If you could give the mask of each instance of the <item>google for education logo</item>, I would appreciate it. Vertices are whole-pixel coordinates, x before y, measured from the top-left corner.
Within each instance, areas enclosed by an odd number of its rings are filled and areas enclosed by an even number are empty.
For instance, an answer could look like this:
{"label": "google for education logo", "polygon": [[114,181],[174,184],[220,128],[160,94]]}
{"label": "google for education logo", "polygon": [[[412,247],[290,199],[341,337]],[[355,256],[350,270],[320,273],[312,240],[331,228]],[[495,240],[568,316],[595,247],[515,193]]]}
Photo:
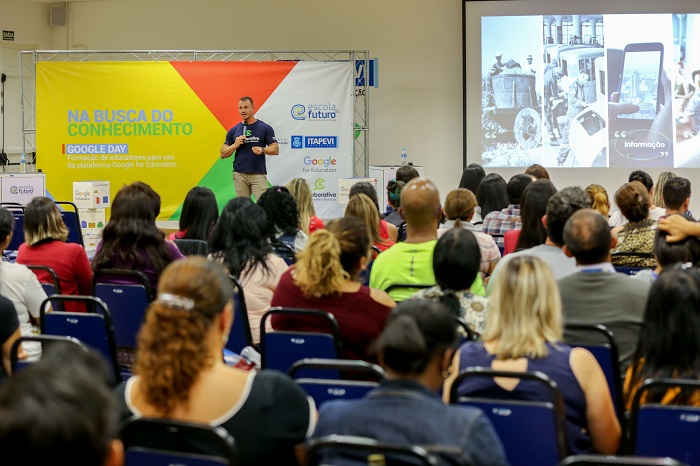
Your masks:
{"label": "google for education logo", "polygon": [[323,190],[325,187],[325,180],[320,178],[316,180],[314,184],[314,190],[316,191]]}
{"label": "google for education logo", "polygon": [[291,115],[293,119],[298,120],[304,120],[306,119],[305,115],[306,109],[304,105],[300,104],[296,104],[292,106],[291,111]]}

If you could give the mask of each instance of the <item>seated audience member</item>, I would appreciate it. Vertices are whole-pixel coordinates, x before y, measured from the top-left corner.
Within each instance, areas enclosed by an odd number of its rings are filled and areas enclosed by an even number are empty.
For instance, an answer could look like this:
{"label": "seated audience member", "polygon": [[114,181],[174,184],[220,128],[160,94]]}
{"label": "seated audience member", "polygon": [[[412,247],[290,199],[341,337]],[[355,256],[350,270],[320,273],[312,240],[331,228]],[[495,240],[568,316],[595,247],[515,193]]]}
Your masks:
{"label": "seated audience member", "polygon": [[[629,366],[643,325],[643,313],[649,292],[649,284],[621,273],[616,273],[611,261],[611,249],[616,242],[604,217],[598,212],[592,209],[583,209],[574,213],[566,223],[564,230],[565,254],[575,258],[579,271],[557,281],[562,300],[565,324],[600,324],[605,326],[613,333],[618,348],[621,373],[625,372]],[[573,337],[581,337],[574,332],[571,332]]]}
{"label": "seated audience member", "polygon": [[[694,267],[684,267],[679,263],[677,268],[666,269],[651,287],[644,315],[644,323],[631,367],[627,372],[624,391],[627,409],[631,409],[632,401],[637,390],[646,379],[672,378],[698,380],[700,376],[700,272]],[[686,393],[678,389],[653,390],[642,399],[643,403],[675,404],[700,406],[700,389],[694,392]]]}
{"label": "seated audience member", "polygon": [[313,429],[316,416],[314,404],[289,377],[274,371],[246,371],[226,365],[221,356],[233,320],[232,285],[222,265],[194,256],[169,265],[160,277],[158,297],[150,306],[140,333],[134,375],[118,390],[123,420],[133,416],[171,419],[208,424],[226,429],[236,440],[239,465],[269,464],[282,465],[297,465],[294,449]]}
{"label": "seated audience member", "polygon": [[[25,243],[20,245],[17,256],[17,263],[25,265],[36,265],[47,266],[54,270],[58,277],[61,293],[65,295],[92,295],[92,283],[93,273],[85,249],[79,244],[66,242],[69,233],[56,204],[51,199],[44,197],[36,197],[25,207],[24,226]],[[64,306],[66,310],[70,312],[85,311],[84,304],[67,302]],[[35,271],[41,282],[53,283],[53,278],[47,271]]]}
{"label": "seated audience member", "polygon": [[444,212],[447,219],[441,228],[437,230],[438,239],[444,234],[454,228],[459,228],[470,231],[473,233],[479,245],[481,258],[480,271],[486,275],[490,275],[501,257],[500,252],[495,242],[491,236],[480,231],[471,222],[474,218],[476,206],[476,198],[472,192],[466,189],[458,188],[449,192],[445,201]]}
{"label": "seated audience member", "polygon": [[657,265],[655,269],[643,269],[636,273],[633,278],[652,283],[656,280],[664,268],[680,262],[685,263],[698,264],[700,261],[700,239],[693,237],[689,237],[677,242],[672,243],[668,241],[668,233],[660,229],[657,230],[653,250]]}
{"label": "seated audience member", "polygon": [[413,179],[421,176],[418,171],[410,162],[409,164],[400,166],[397,170],[396,175],[396,180],[404,182],[406,184]]}
{"label": "seated audience member", "polygon": [[548,179],[541,179],[528,184],[523,193],[521,209],[521,229],[511,230],[505,233],[504,238],[504,255],[520,250],[527,249],[543,244],[547,237],[545,226],[541,220],[545,214],[549,198],[558,191]]}
{"label": "seated audience member", "polygon": [[[479,231],[483,231],[483,220],[490,212],[499,212],[509,205],[507,190],[507,183],[498,173],[491,173],[485,176],[475,192],[477,200],[478,208],[481,218],[481,223],[478,224]],[[476,223],[479,222],[475,219],[471,220]]]}
{"label": "seated audience member", "polygon": [[642,267],[652,267],[656,266],[655,258],[646,258],[639,256],[615,256],[615,253],[652,253],[655,235],[657,227],[657,222],[649,218],[649,203],[647,190],[638,182],[631,182],[622,186],[615,194],[615,201],[623,215],[629,222],[614,229],[612,233],[617,237],[617,244],[613,251],[613,265],[619,266]]}
{"label": "seated audience member", "polygon": [[295,178],[288,182],[286,186],[296,203],[299,214],[299,228],[307,235],[309,235],[318,229],[325,227],[323,220],[317,217],[313,203],[310,187],[307,180],[303,178]]}
{"label": "seated audience member", "polygon": [[[497,212],[492,212],[485,216],[483,222],[483,231],[488,234],[495,235],[504,235],[507,231],[520,229],[522,226],[521,222],[520,205],[523,193],[525,189],[533,180],[530,175],[520,174],[512,177],[509,181],[507,187],[507,192],[509,203],[507,207]],[[504,248],[504,240],[502,236],[494,237],[499,248]]]}
{"label": "seated audience member", "polygon": [[283,186],[272,186],[263,193],[257,203],[263,210],[272,226],[271,236],[270,239],[285,244],[291,248],[297,253],[304,249],[309,237],[299,228],[299,216],[297,206],[294,199],[287,188]]}
{"label": "seated audience member", "polygon": [[219,210],[216,198],[212,190],[208,188],[200,186],[196,186],[190,190],[186,196],[183,204],[179,221],[179,231],[169,235],[168,239],[172,241],[176,239],[192,239],[208,241],[210,233],[217,221],[219,216]]}
{"label": "seated audience member", "polygon": [[[400,304],[392,314],[376,345],[379,360],[386,373],[386,379],[375,389],[362,399],[329,401],[320,408],[318,423],[312,437],[317,438],[332,435],[346,435],[366,437],[397,445],[419,445],[438,456],[440,466],[457,463],[478,466],[495,466],[507,464],[501,443],[488,419],[478,408],[443,404],[438,394],[450,364],[457,338],[454,323],[448,311],[440,304],[419,300],[410,300]],[[331,458],[325,459],[333,464],[345,464]],[[451,462],[441,455],[448,456],[457,461]]]}
{"label": "seated audience member", "polygon": [[160,208],[160,196],[146,183],[136,182],[121,188],[113,199],[110,219],[105,227],[92,264],[93,271],[96,273],[103,269],[124,269],[142,271],[149,280],[153,292],[156,293],[159,275],[170,262],[184,257],[174,243],[165,240],[161,231],[157,228],[155,220]]}
{"label": "seated audience member", "polygon": [[[30,336],[36,333],[35,328],[39,321],[41,304],[47,297],[35,274],[25,266],[20,264],[6,261],[0,261],[0,294],[10,300],[14,307],[19,323],[20,332],[22,336]],[[5,250],[11,241],[15,222],[13,214],[4,207],[0,207],[0,249]],[[28,343],[23,345],[30,357],[38,356],[41,351],[40,345],[36,343]]]}
{"label": "seated audience member", "polygon": [[550,180],[549,172],[542,166],[538,164],[532,164],[525,170],[524,174],[531,175],[537,180],[541,179],[545,179]]}
{"label": "seated audience member", "polygon": [[665,171],[659,174],[655,185],[653,190],[653,194],[650,194],[650,203],[660,208],[664,209],[666,208],[663,196],[663,191],[667,182],[677,178],[677,176],[672,172]]}
{"label": "seated audience member", "polygon": [[373,201],[366,194],[360,193],[349,198],[349,201],[346,207],[344,217],[353,217],[357,218],[363,222],[367,228],[373,246],[377,247],[381,252],[396,244],[393,242],[382,238],[380,234],[379,225],[379,214]]}
{"label": "seated audience member", "polygon": [[678,177],[666,182],[664,186],[663,195],[666,211],[665,215],[669,216],[673,214],[680,214],[692,219],[692,217],[689,213],[689,205],[691,193],[691,185],[689,179]]}
{"label": "seated audience member", "polygon": [[463,318],[474,332],[481,334],[484,330],[487,312],[488,299],[484,297],[475,295],[469,289],[479,272],[479,244],[475,234],[460,228],[453,228],[442,235],[435,246],[432,262],[437,285],[431,288],[422,290],[412,297],[418,299],[428,299],[441,302],[455,315]]}
{"label": "seated audience member", "polygon": [[[485,178],[486,174],[482,166],[475,163],[470,163],[464,170],[458,188],[466,189],[476,194],[481,181]],[[483,221],[481,214],[479,205],[477,205],[472,221],[475,223]]]}
{"label": "seated audience member", "polygon": [[[367,360],[369,344],[381,333],[391,308],[396,304],[385,292],[362,285],[357,280],[358,275],[367,266],[371,244],[367,228],[363,222],[353,217],[346,217],[329,222],[326,229],[317,231],[309,240],[309,247],[299,254],[296,264],[283,275],[276,289],[271,302],[272,307],[300,308],[321,310],[332,314],[338,322],[344,358]],[[290,328],[303,331],[326,330],[327,326],[320,327],[313,318],[272,315],[272,328],[279,330]]]}
{"label": "seated audience member", "polygon": [[[604,374],[593,355],[584,348],[573,348],[562,343],[562,320],[560,295],[549,267],[536,257],[524,255],[510,260],[500,274],[495,278],[485,332],[479,341],[464,343],[455,356],[452,369],[452,377],[447,380],[443,393],[449,393],[453,378],[464,368],[478,366],[511,372],[539,371],[549,376],[556,384],[564,398],[568,454],[577,454],[594,451],[605,454],[614,454],[620,445],[621,431]],[[458,389],[459,395],[511,399],[550,401],[552,397],[547,390],[532,382],[513,379],[484,379],[463,380]]]}
{"label": "seated audience member", "polygon": [[591,204],[590,207],[600,212],[606,219],[609,218],[610,208],[610,203],[609,199],[608,194],[604,187],[598,184],[591,184],[586,188],[586,192],[589,196],[591,200]]}
{"label": "seated audience member", "polygon": [[401,181],[396,181],[395,179],[391,179],[388,183],[386,188],[387,190],[387,194],[388,208],[383,220],[399,228],[404,221],[399,212],[401,191],[404,189],[405,183]]}
{"label": "seated audience member", "polygon": [[212,233],[210,241],[211,258],[216,261],[225,265],[229,273],[238,279],[243,287],[249,322],[254,344],[258,345],[260,337],[260,323],[263,315],[270,309],[272,297],[282,275],[288,268],[287,263],[273,252],[272,245],[268,242],[270,226],[264,211],[248,197],[236,197],[227,203]]}
{"label": "seated audience member", "polygon": [[[573,213],[581,209],[589,208],[590,201],[586,193],[580,187],[567,187],[556,193],[549,199],[544,221],[547,237],[544,244],[512,253],[501,260],[495,270],[492,279],[500,272],[502,266],[513,258],[523,255],[534,255],[548,264],[556,280],[577,272],[575,259],[566,255],[563,250],[564,244],[564,226]],[[489,281],[489,291],[493,288]]]}
{"label": "seated audience member", "polygon": [[41,359],[0,385],[0,449],[11,464],[20,461],[29,465],[66,464],[77,466],[122,466],[124,458],[123,446],[118,437],[119,419],[117,405],[109,386],[106,365],[99,355],[81,349],[75,345],[57,344],[51,347]]}
{"label": "seated audience member", "polygon": [[[655,192],[652,179],[649,174],[641,170],[636,170],[631,173],[628,180],[628,183],[635,181],[639,182],[644,186],[647,191],[649,203],[649,217],[654,220],[658,220],[665,215],[665,209],[652,204],[652,199]],[[611,227],[617,227],[623,225],[629,221],[622,213],[619,209],[611,215],[608,221]]]}
{"label": "seated audience member", "polygon": [[[15,341],[21,337],[18,316],[11,301],[3,296],[0,296],[0,351],[1,355],[0,376],[0,385],[5,378],[11,375],[11,349]],[[18,359],[26,359],[28,355],[21,345],[18,350]]]}
{"label": "seated audience member", "polygon": [[[380,212],[378,202],[378,198],[376,190],[372,184],[368,182],[359,182],[352,186],[349,193],[349,199],[360,193],[364,194],[370,198],[377,208],[377,211]],[[380,218],[379,227],[380,237],[384,240],[396,242],[398,238],[398,227]]]}

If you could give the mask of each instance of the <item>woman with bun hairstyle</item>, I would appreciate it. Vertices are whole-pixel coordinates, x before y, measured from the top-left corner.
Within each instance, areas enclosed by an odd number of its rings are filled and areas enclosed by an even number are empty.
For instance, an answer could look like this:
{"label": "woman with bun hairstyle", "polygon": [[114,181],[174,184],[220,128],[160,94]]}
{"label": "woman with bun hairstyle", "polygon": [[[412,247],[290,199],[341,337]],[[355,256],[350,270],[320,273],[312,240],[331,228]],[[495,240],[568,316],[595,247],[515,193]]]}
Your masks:
{"label": "woman with bun hairstyle", "polygon": [[316,416],[314,404],[292,380],[285,375],[274,371],[245,371],[225,364],[221,355],[233,321],[232,285],[222,265],[204,258],[194,256],[172,263],[161,275],[157,299],[149,306],[145,322],[139,335],[137,356],[133,376],[118,388],[123,420],[132,416],[172,419],[223,427],[236,439],[237,465],[296,465],[295,449],[313,429]]}
{"label": "woman with bun hairstyle", "polygon": [[[328,312],[336,318],[339,326],[343,358],[365,360],[370,359],[368,349],[370,344],[381,332],[391,309],[396,304],[385,292],[362,285],[358,280],[358,276],[368,263],[371,244],[367,228],[361,220],[353,217],[345,217],[328,222],[326,229],[316,231],[309,239],[307,247],[298,256],[296,264],[284,273],[276,289],[271,302],[272,307],[316,309]],[[317,321],[302,317],[288,317],[277,314],[272,316],[272,328],[281,330],[292,325],[295,330],[308,331],[327,331],[325,326],[319,327]]]}
{"label": "woman with bun hairstyle", "polygon": [[598,211],[607,219],[609,218],[610,208],[610,203],[609,199],[608,194],[604,187],[598,184],[590,184],[586,189],[587,193],[591,199],[591,208],[592,208]]}
{"label": "woman with bun hairstyle", "polygon": [[656,268],[656,258],[631,255],[625,256],[616,255],[615,253],[636,253],[651,254],[653,250],[658,223],[650,217],[649,193],[642,183],[637,181],[632,181],[619,188],[615,195],[615,201],[619,208],[622,215],[629,222],[621,226],[615,227],[611,232],[617,239],[617,245],[612,251],[612,264],[616,266]]}
{"label": "woman with bun hairstyle", "polygon": [[[402,302],[392,313],[383,332],[376,342],[375,349],[386,376],[379,386],[362,399],[329,401],[321,407],[317,426],[312,437],[317,438],[335,434],[367,437],[383,442],[405,445],[419,445],[436,454],[440,465],[455,464],[468,464],[476,466],[495,466],[507,464],[502,446],[489,420],[480,410],[465,406],[443,404],[438,395],[448,371],[457,340],[456,328],[450,312],[442,304],[424,300],[408,300]],[[325,457],[325,464],[345,464]]]}
{"label": "woman with bun hairstyle", "polygon": [[387,222],[399,228],[404,221],[399,212],[401,191],[406,184],[402,181],[398,181],[392,178],[388,183],[386,188],[387,192],[387,198],[391,211],[383,218]]}

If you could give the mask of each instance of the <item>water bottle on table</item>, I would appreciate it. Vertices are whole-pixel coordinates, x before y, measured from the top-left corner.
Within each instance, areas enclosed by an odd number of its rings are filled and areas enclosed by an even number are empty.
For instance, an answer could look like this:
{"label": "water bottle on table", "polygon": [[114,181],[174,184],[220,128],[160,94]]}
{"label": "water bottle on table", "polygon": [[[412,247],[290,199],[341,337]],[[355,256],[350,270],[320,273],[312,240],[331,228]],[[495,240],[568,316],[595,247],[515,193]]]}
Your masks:
{"label": "water bottle on table", "polygon": [[21,154],[20,165],[20,173],[26,173],[26,156],[24,152]]}
{"label": "water bottle on table", "polygon": [[404,148],[402,148],[401,155],[401,166],[406,165],[408,164],[407,157],[406,149]]}

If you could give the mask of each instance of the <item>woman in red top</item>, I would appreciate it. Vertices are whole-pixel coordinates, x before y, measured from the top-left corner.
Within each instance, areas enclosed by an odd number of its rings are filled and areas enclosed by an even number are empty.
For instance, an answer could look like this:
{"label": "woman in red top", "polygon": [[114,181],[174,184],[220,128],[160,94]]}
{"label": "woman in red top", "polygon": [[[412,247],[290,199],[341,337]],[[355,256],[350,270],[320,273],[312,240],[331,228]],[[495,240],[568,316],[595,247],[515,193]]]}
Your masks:
{"label": "woman in red top", "polygon": [[[333,314],[338,323],[344,358],[368,360],[368,346],[381,332],[391,309],[396,303],[383,291],[369,288],[359,283],[356,278],[368,262],[370,242],[366,226],[357,218],[347,217],[329,222],[326,229],[315,232],[310,238],[306,248],[299,253],[297,263],[283,275],[276,289],[271,302],[272,307],[280,306],[290,308],[318,309]],[[288,328],[304,331],[325,331],[326,327],[320,328],[313,320],[297,317],[288,317],[277,314],[272,316],[272,327],[277,330]]]}
{"label": "woman in red top", "polygon": [[367,227],[372,243],[382,252],[396,243],[388,240],[381,235],[379,214],[374,204],[370,198],[364,194],[360,193],[350,198],[345,211],[345,217],[354,217],[360,219]]}
{"label": "woman in red top", "polygon": [[302,178],[295,178],[288,182],[286,186],[292,196],[296,202],[299,214],[299,228],[308,235],[319,229],[325,228],[324,221],[317,217],[313,204],[310,187],[306,179]]}
{"label": "woman in red top", "polygon": [[[36,197],[25,207],[24,226],[25,243],[20,245],[17,256],[17,262],[26,265],[41,265],[51,267],[57,274],[62,294],[71,295],[91,295],[93,273],[86,252],[83,247],[75,243],[66,243],[68,235],[68,229],[62,219],[60,211],[56,205],[51,199],[44,197]],[[41,283],[53,283],[53,278],[46,271],[35,271]],[[84,311],[84,307],[78,303],[66,303],[66,311]]]}

